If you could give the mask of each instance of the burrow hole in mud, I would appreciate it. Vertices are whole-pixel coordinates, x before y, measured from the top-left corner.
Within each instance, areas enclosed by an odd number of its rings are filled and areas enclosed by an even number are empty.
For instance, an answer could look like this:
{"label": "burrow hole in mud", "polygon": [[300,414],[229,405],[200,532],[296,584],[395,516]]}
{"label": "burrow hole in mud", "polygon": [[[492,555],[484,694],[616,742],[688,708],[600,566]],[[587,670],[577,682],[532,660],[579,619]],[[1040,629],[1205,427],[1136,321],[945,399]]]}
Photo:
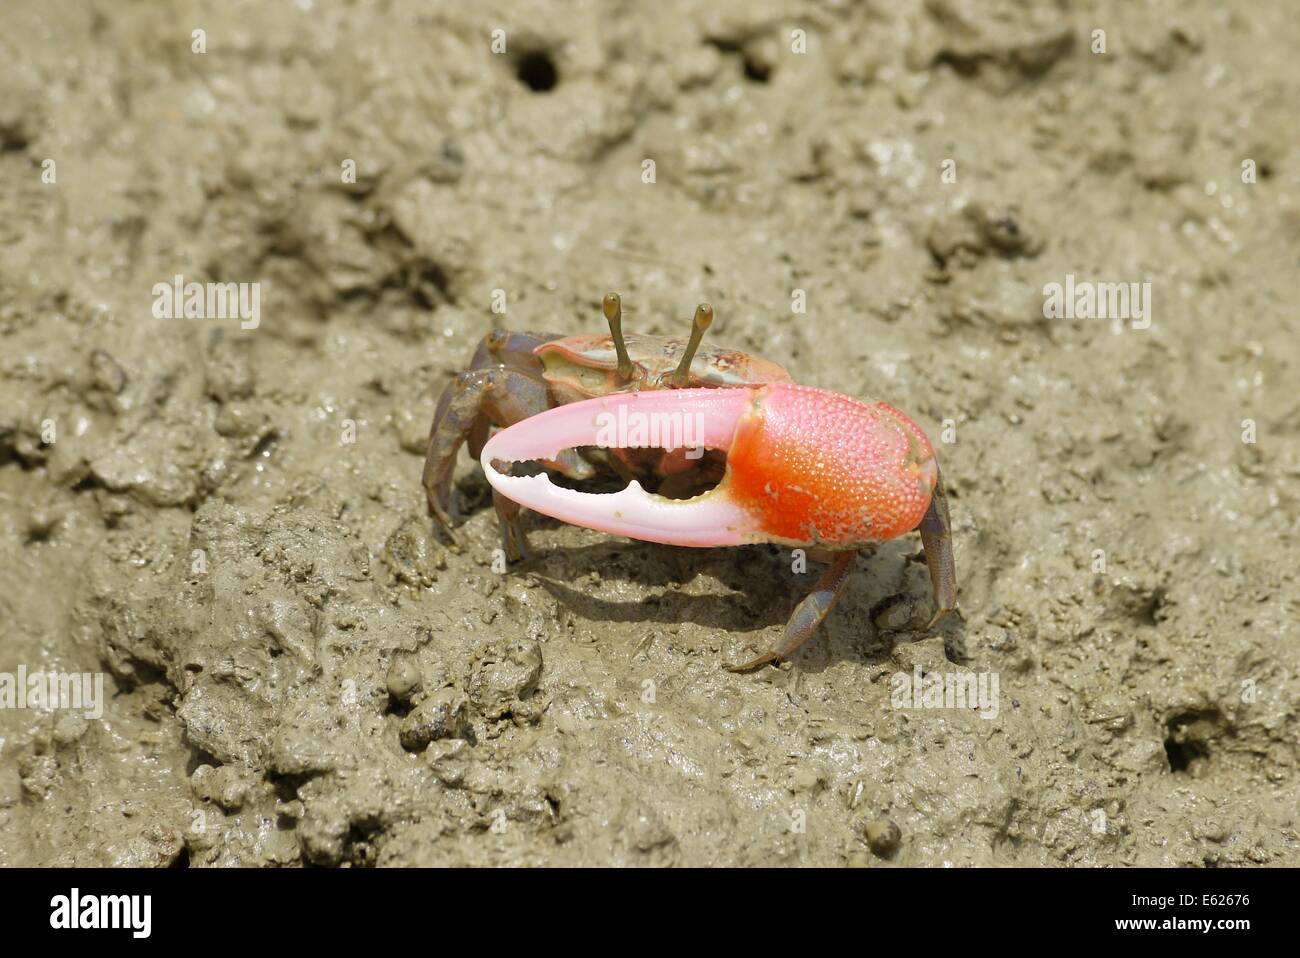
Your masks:
{"label": "burrow hole in mud", "polygon": [[555,88],[559,81],[558,68],[551,54],[544,50],[527,50],[515,59],[515,73],[518,80],[531,91],[537,93],[549,92]]}
{"label": "burrow hole in mud", "polygon": [[725,473],[727,455],[723,450],[708,449],[698,450],[699,455],[680,449],[670,451],[663,448],[649,447],[620,449],[617,457],[612,450],[596,447],[577,447],[563,451],[560,455],[571,460],[574,453],[593,468],[593,476],[573,479],[537,461],[495,462],[498,470],[515,477],[546,474],[554,485],[588,494],[611,494],[624,490],[634,478],[646,492],[674,500],[690,499],[710,491],[720,483]]}
{"label": "burrow hole in mud", "polygon": [[376,864],[378,856],[378,841],[384,830],[382,824],[375,818],[368,816],[351,823],[343,842],[343,859],[356,867],[372,867]]}
{"label": "burrow hole in mud", "polygon": [[407,264],[403,272],[402,282],[412,301],[422,309],[430,310],[435,308],[441,303],[449,303],[453,301],[450,291],[450,280],[445,270],[440,264],[426,258],[420,258]]}
{"label": "burrow hole in mud", "polygon": [[1216,710],[1207,710],[1181,713],[1170,718],[1166,724],[1166,737],[1164,745],[1171,771],[1176,774],[1195,775],[1199,768],[1210,756],[1209,740],[1220,722],[1221,716]]}
{"label": "burrow hole in mud", "polygon": [[1158,625],[1163,618],[1161,612],[1167,601],[1167,593],[1163,587],[1154,589],[1134,610],[1133,615],[1134,620],[1146,626],[1154,627]]}
{"label": "burrow hole in mud", "polygon": [[722,53],[739,57],[743,74],[746,80],[756,84],[766,84],[771,80],[772,69],[770,65],[759,60],[751,53],[746,51],[745,47],[737,41],[725,38],[711,38],[707,43]]}

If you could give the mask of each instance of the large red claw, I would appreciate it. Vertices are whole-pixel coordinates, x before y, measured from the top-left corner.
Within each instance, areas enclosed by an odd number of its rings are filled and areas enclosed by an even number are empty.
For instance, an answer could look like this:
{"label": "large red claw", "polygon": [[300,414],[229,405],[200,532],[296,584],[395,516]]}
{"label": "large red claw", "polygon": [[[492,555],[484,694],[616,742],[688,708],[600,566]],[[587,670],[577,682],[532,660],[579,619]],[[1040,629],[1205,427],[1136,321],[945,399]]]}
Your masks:
{"label": "large red claw", "polygon": [[[938,475],[932,447],[922,431],[902,413],[883,402],[867,403],[821,389],[775,382],[757,388],[660,390],[613,394],[551,409],[495,434],[483,449],[481,460],[490,483],[500,493],[523,506],[573,524],[650,541],[690,546],[715,546],[767,541],[791,545],[848,548],[897,536],[916,528],[927,510]],[[635,480],[620,493],[593,495],[554,486],[545,476],[511,477],[496,470],[492,462],[553,459],[561,449],[580,446],[689,448],[701,446],[727,451],[727,470],[719,486],[690,500],[673,500],[646,493]]]}
{"label": "large red claw", "polygon": [[885,402],[866,403],[834,392],[791,384],[775,384],[756,391],[752,413],[740,420],[728,454],[728,475],[724,483],[734,501],[763,516],[763,528],[771,540],[789,544],[845,547],[890,539],[915,529],[927,510],[939,473],[932,446],[920,428],[905,415]]}

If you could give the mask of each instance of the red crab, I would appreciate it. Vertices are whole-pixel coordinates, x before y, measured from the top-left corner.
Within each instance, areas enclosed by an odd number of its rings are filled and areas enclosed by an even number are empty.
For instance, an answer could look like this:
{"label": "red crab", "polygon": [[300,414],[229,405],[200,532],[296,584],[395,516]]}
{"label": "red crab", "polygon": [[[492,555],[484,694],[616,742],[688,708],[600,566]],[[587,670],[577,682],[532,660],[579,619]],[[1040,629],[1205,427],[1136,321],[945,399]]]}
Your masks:
{"label": "red crab", "polygon": [[[610,293],[603,304],[611,335],[565,337],[493,331],[481,343],[471,364],[442,394],[433,420],[423,479],[431,513],[454,541],[448,510],[456,454],[466,440],[492,486],[505,550],[511,561],[527,554],[518,514],[521,506],[582,526],[653,542],[702,547],[768,542],[803,548],[830,567],[791,615],[780,643],[751,661],[729,669],[742,671],[787,658],[807,640],[839,599],[859,549],[919,529],[937,608],[930,626],[955,608],[957,589],[946,497],[933,447],[920,428],[896,408],[794,383],[784,368],[761,358],[721,347],[698,349],[714,314],[707,304],[697,308],[689,341],[622,335],[620,297]],[[537,461],[570,481],[615,474],[628,485],[618,493],[592,494],[561,487],[542,474],[515,477],[496,464]]]}

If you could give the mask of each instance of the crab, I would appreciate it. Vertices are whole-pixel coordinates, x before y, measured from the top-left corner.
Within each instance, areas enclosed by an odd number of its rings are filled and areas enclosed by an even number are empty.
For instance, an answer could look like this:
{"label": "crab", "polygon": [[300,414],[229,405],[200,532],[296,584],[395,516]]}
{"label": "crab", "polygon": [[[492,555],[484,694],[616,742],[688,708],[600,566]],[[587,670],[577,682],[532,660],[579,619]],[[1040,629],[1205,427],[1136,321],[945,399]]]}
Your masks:
{"label": "crab", "polygon": [[[463,443],[481,463],[490,485],[506,557],[513,562],[528,558],[519,510],[525,507],[575,525],[652,542],[700,548],[767,542],[799,549],[830,566],[791,614],[780,640],[754,659],[726,668],[740,673],[787,659],[809,639],[841,597],[859,550],[913,531],[920,534],[936,607],[927,630],[956,608],[957,587],[946,493],[932,445],[918,425],[894,407],[795,383],[784,368],[768,360],[724,347],[699,348],[714,315],[707,303],[697,307],[688,341],[622,334],[622,300],[612,292],[602,302],[610,334],[563,336],[493,330],[479,344],[469,369],[450,382],[440,397],[430,431],[423,481],[430,512],[447,537],[458,542],[449,513],[454,466]],[[605,476],[624,484],[621,491],[596,494],[567,487]],[[515,464],[537,463],[530,475],[513,475]]]}

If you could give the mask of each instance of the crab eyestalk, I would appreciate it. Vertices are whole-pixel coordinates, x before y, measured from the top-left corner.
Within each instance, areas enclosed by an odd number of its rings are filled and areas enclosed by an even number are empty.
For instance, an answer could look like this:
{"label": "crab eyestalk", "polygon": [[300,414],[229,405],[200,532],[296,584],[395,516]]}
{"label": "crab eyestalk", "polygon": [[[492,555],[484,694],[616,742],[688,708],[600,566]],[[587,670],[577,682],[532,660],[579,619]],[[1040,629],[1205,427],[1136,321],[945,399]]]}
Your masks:
{"label": "crab eyestalk", "polygon": [[627,350],[621,327],[622,314],[621,309],[621,297],[616,293],[610,292],[604,298],[602,304],[602,310],[610,328],[612,341],[616,352],[618,365],[617,370],[620,379],[624,382],[630,382],[633,377],[633,365]]}
{"label": "crab eyestalk", "polygon": [[697,308],[694,315],[690,337],[684,353],[678,366],[670,378],[671,385],[676,388],[684,388],[689,385],[691,364],[703,338],[704,333],[712,323],[714,314],[711,305],[702,302]]}

